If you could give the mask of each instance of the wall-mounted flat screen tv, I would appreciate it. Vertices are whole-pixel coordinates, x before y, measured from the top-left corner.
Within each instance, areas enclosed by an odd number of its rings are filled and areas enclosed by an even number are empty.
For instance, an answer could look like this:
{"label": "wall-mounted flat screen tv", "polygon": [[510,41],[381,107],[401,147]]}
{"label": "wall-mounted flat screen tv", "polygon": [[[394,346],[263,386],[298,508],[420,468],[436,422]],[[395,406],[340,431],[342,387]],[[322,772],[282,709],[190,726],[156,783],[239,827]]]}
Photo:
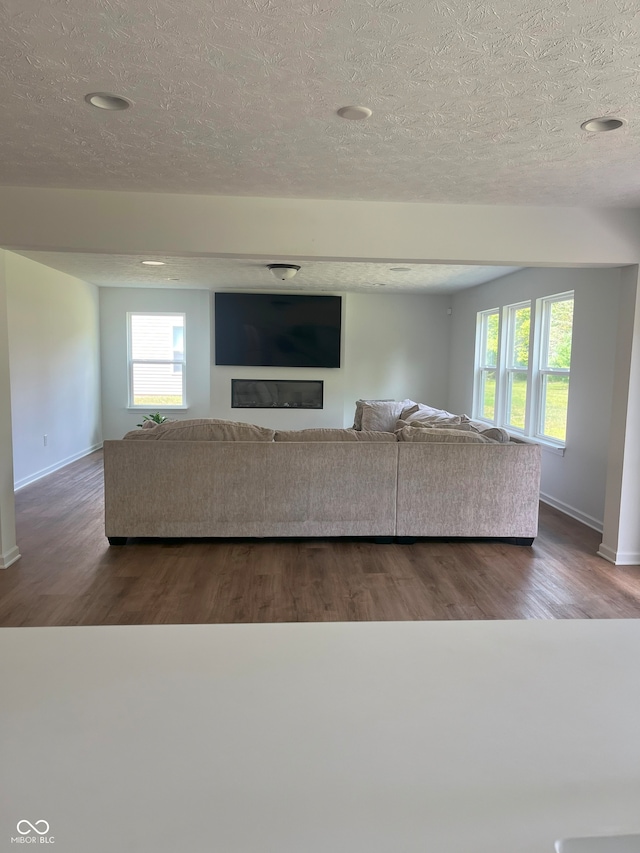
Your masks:
{"label": "wall-mounted flat screen tv", "polygon": [[304,295],[220,292],[215,294],[215,365],[332,368],[340,368],[341,314],[341,297],[326,295]]}

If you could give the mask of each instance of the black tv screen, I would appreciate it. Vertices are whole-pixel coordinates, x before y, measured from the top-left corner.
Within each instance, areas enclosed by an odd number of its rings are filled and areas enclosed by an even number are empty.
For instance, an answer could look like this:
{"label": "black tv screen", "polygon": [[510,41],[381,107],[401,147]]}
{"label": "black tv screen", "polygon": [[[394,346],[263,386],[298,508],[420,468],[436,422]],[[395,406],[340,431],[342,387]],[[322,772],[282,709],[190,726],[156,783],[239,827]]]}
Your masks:
{"label": "black tv screen", "polygon": [[341,312],[341,296],[246,293],[215,293],[215,365],[333,368],[340,368]]}

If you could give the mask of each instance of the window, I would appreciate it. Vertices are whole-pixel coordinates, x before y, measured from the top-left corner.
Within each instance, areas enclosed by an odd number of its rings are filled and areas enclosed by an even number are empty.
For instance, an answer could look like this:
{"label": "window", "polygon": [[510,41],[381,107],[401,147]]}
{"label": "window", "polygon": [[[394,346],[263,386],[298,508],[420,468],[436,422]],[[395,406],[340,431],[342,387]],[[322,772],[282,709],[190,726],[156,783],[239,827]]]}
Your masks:
{"label": "window", "polygon": [[511,432],[559,446],[565,444],[568,407],[574,298],[572,291],[537,300],[534,307],[530,301],[505,306],[478,313],[474,406],[474,417],[506,428]]}
{"label": "window", "polygon": [[184,314],[146,314],[130,313],[128,317],[129,369],[129,406],[134,407],[183,407],[185,403],[185,360],[184,335],[185,319]]}
{"label": "window", "polygon": [[566,429],[569,389],[573,316],[573,298],[568,298],[564,295],[541,300],[541,335],[539,377],[539,397],[537,434],[564,442],[566,438]]}
{"label": "window", "polygon": [[496,386],[498,359],[500,320],[500,311],[496,310],[479,313],[478,340],[478,366],[476,376],[477,381],[476,408],[480,417],[495,424],[496,414]]}
{"label": "window", "polygon": [[525,431],[529,381],[530,326],[531,314],[531,303],[527,302],[522,304],[509,306],[506,310],[507,333],[508,337],[505,365],[506,375],[505,425],[521,431]]}

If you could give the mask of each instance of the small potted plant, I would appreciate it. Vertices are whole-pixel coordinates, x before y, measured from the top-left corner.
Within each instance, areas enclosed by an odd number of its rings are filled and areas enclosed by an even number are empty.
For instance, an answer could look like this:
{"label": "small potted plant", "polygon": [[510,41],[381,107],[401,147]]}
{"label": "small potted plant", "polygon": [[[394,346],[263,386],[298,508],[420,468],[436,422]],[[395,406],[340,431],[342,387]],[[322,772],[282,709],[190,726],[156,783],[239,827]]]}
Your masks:
{"label": "small potted plant", "polygon": [[157,424],[161,424],[168,419],[163,415],[158,412],[148,415],[144,415],[141,423],[136,425],[140,428],[150,428]]}

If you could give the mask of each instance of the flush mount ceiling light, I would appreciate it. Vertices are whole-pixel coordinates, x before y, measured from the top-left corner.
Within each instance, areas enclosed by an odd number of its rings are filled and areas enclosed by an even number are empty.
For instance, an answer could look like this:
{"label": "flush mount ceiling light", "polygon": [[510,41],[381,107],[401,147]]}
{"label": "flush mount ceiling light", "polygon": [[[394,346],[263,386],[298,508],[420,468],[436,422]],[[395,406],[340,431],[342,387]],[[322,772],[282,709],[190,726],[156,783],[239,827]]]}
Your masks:
{"label": "flush mount ceiling light", "polygon": [[90,93],[85,96],[85,101],[94,107],[104,110],[116,111],[126,109],[131,106],[131,102],[122,97],[107,93],[100,92]]}
{"label": "flush mount ceiling light", "polygon": [[142,265],[151,266],[160,266],[165,265],[165,262],[160,261],[156,260],[143,260],[145,261],[141,261]]}
{"label": "flush mount ceiling light", "polygon": [[588,120],[581,124],[581,129],[588,132],[605,132],[619,129],[624,123],[624,121],[620,119],[612,117],[599,117]]}
{"label": "flush mount ceiling light", "polygon": [[290,264],[269,264],[268,268],[277,279],[286,280],[294,277],[299,270],[301,266]]}
{"label": "flush mount ceiling light", "polygon": [[407,267],[394,267],[389,269],[391,270],[389,271],[398,272],[409,272],[411,268]]}
{"label": "flush mount ceiling light", "polygon": [[344,119],[355,120],[361,120],[369,118],[372,114],[372,110],[363,106],[345,106],[337,110],[337,114]]}

